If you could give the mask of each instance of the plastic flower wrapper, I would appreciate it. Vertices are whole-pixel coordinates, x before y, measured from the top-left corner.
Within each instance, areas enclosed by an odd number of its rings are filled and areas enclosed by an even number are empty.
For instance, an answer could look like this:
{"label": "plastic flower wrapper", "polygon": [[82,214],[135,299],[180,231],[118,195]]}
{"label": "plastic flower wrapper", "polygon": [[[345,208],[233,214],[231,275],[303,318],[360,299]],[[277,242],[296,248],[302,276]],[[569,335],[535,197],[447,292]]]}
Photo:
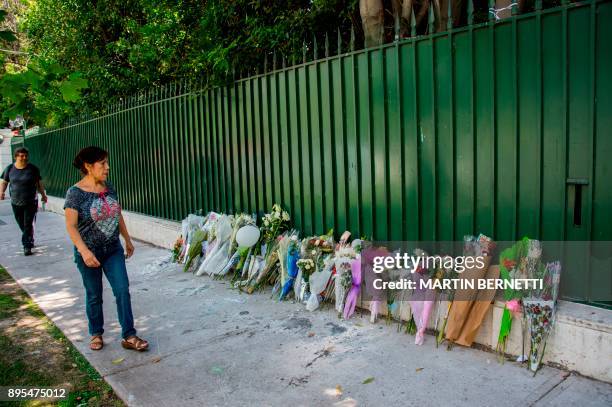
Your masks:
{"label": "plastic flower wrapper", "polygon": [[[449,340],[449,348],[453,343],[468,347],[471,346],[476,335],[490,306],[490,301],[485,301],[484,298],[492,298],[495,293],[485,289],[471,288],[464,287],[458,290],[438,290],[438,294],[445,296],[449,303],[447,312],[442,328],[438,331],[437,344],[441,343],[443,339]],[[465,236],[463,255],[480,257],[484,260],[482,265],[466,265],[461,273],[456,273],[452,268],[448,270],[442,268],[435,270],[431,278],[438,281],[438,273],[444,278],[456,278],[474,283],[481,279],[498,279],[498,269],[489,267],[496,244],[490,237],[481,234],[477,236]]]}
{"label": "plastic flower wrapper", "polygon": [[343,313],[344,319],[348,319],[354,313],[358,298],[360,293],[362,280],[361,265],[361,259],[359,253],[356,258],[351,260],[350,264],[351,272],[351,286],[347,295],[345,302]]}
{"label": "plastic flower wrapper", "polygon": [[330,230],[327,234],[319,236],[308,237],[303,239],[300,248],[300,261],[298,262],[299,272],[294,285],[296,292],[296,298],[300,301],[306,301],[309,297],[311,291],[309,283],[310,277],[313,273],[322,271],[324,267],[324,257],[330,255],[334,252],[333,230]]}
{"label": "plastic flower wrapper", "polygon": [[316,258],[306,258],[302,257],[298,260],[297,265],[300,271],[301,277],[299,290],[297,299],[300,301],[308,300],[308,286],[310,275],[316,271],[316,266],[315,264]]}
{"label": "plastic flower wrapper", "polygon": [[307,301],[306,308],[309,311],[314,311],[319,307],[321,300],[321,293],[324,292],[330,280],[334,266],[334,257],[330,254],[329,254],[323,258],[323,266],[322,270],[318,270],[311,274],[309,281],[311,294]]}
{"label": "plastic flower wrapper", "polygon": [[295,229],[284,233],[279,237],[277,249],[278,265],[279,265],[278,270],[274,278],[273,283],[272,297],[277,297],[288,278],[287,269],[287,257],[290,241],[298,241],[298,233]]}
{"label": "plastic flower wrapper", "polygon": [[216,226],[217,222],[221,216],[221,214],[214,212],[209,212],[206,218],[206,220],[202,228],[207,234],[207,241],[210,245],[216,238]]}
{"label": "plastic flower wrapper", "polygon": [[262,270],[259,274],[256,280],[256,286],[260,286],[269,281],[276,279],[276,273],[278,269],[279,265],[278,248],[278,240],[277,240],[269,244],[267,253],[264,259],[264,266]]}
{"label": "plastic flower wrapper", "polygon": [[277,249],[280,266],[279,280],[282,287],[287,279],[287,256],[291,240],[297,242],[299,235],[296,230],[292,230],[287,232],[280,238]]}
{"label": "plastic flower wrapper", "polygon": [[246,274],[246,278],[241,281],[237,282],[234,286],[242,289],[244,286],[246,291],[252,292],[252,289],[249,290],[248,286],[253,282],[254,282],[264,267],[264,257],[260,255],[252,255],[249,262],[248,267]]}
{"label": "plastic flower wrapper", "polygon": [[298,274],[299,270],[297,266],[297,262],[299,259],[299,248],[298,241],[290,238],[290,241],[287,252],[287,258],[286,262],[287,272],[287,279],[284,284],[280,293],[279,300],[283,300],[293,287],[294,280],[295,280]]}
{"label": "plastic flower wrapper", "polygon": [[335,290],[335,309],[340,314],[344,311],[345,300],[349,290],[352,286],[352,273],[351,264],[352,260],[357,258],[357,253],[353,247],[343,247],[335,252],[335,266],[336,272],[334,280]]}
{"label": "plastic flower wrapper", "polygon": [[206,271],[210,276],[219,277],[225,269],[225,267],[229,261],[231,255],[228,249],[231,243],[231,235],[232,231],[231,224],[231,216],[225,219],[221,218],[217,225],[217,248],[208,260],[209,262],[206,267]]}
{"label": "plastic flower wrapper", "polygon": [[238,250],[234,252],[234,253],[230,258],[219,275],[223,276],[228,274],[237,267],[237,266],[240,262],[242,254],[248,252],[248,248],[244,247],[246,248],[241,248]]}
{"label": "plastic flower wrapper", "polygon": [[231,224],[231,220],[227,215],[223,215],[218,218],[215,228],[216,238],[216,245],[211,249],[211,244],[209,244],[208,252],[196,274],[199,276],[205,273],[213,275],[221,272],[228,260],[228,253],[227,249],[229,245],[232,231]]}
{"label": "plastic flower wrapper", "polygon": [[[333,277],[333,283],[335,303],[335,308],[339,315],[339,317],[342,315],[347,294],[352,285],[351,260],[357,258],[357,256],[361,251],[361,239],[354,239],[349,246],[346,242],[337,246],[335,253],[335,273]],[[344,241],[348,239],[340,239]]]}
{"label": "plastic flower wrapper", "polygon": [[187,254],[187,258],[185,262],[184,270],[185,272],[189,271],[194,272],[192,265],[197,268],[199,265],[199,261],[202,254],[202,244],[206,237],[206,232],[200,229],[192,233],[192,239],[189,247],[189,251]]}
{"label": "plastic flower wrapper", "polygon": [[523,299],[523,314],[526,321],[530,337],[529,368],[535,375],[543,359],[547,340],[554,323],[556,312],[556,302],[558,294],[558,289],[560,280],[561,266],[560,262],[556,261],[543,266],[537,270],[533,271],[529,278],[535,278],[542,279],[543,283],[543,287],[532,290],[529,297]]}
{"label": "plastic flower wrapper", "polygon": [[383,301],[386,305],[387,299],[386,290],[375,289],[374,280],[380,279],[387,280],[389,275],[389,270],[385,269],[382,273],[373,273],[373,266],[374,258],[388,256],[389,253],[386,247],[367,247],[361,252],[361,256],[364,278],[362,284],[364,285],[366,296],[370,301],[369,307],[370,311],[370,322],[375,323],[381,308]]}
{"label": "plastic flower wrapper", "polygon": [[242,287],[246,287],[244,290],[250,294],[264,285],[275,271],[278,266],[278,254],[277,249],[278,245],[278,241],[270,243],[270,250],[266,256],[256,256],[257,264],[256,269],[253,269],[249,272],[247,280],[238,284]]}
{"label": "plastic flower wrapper", "polygon": [[[189,214],[185,220],[185,235],[183,235],[185,238],[185,243],[183,251],[181,255],[182,261],[186,263],[189,251],[194,235],[197,231],[201,230],[204,223],[204,217],[193,214]],[[183,222],[182,224],[182,230],[183,228]]]}
{"label": "plastic flower wrapper", "polygon": [[[424,337],[428,322],[435,303],[435,290],[424,290],[416,289],[413,293],[410,301],[409,301],[414,322],[416,326],[415,343],[417,345],[422,345],[424,341]],[[429,278],[428,270],[418,267],[412,275],[414,281],[430,279]],[[427,256],[427,253],[420,249],[415,249],[415,255],[420,256]]]}
{"label": "plastic flower wrapper", "polygon": [[302,270],[298,267],[298,273],[294,281],[293,286],[294,299],[298,301],[301,301],[302,296],[306,288],[303,282]]}
{"label": "plastic flower wrapper", "polygon": [[[517,242],[511,247],[505,250],[500,253],[500,277],[505,280],[510,280],[518,278],[527,278],[527,273],[538,268],[537,264],[539,263],[541,254],[541,246],[539,241],[529,239],[525,237]],[[496,349],[499,355],[499,359],[503,362],[507,342],[512,324],[513,314],[505,305],[502,317],[498,339],[498,343]],[[520,300],[524,295],[523,291],[510,288],[504,289],[504,297],[507,303],[513,300]]]}

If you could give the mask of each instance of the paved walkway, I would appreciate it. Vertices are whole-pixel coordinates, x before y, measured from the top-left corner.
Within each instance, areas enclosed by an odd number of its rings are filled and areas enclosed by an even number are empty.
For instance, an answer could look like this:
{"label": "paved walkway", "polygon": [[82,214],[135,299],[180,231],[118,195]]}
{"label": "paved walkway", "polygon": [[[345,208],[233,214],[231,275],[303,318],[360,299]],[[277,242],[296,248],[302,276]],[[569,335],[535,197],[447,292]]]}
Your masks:
{"label": "paved walkway", "polygon": [[[140,354],[122,349],[111,290],[105,280],[106,347],[100,353],[88,350],[83,290],[79,275],[71,259],[71,245],[66,235],[62,216],[47,212],[40,213],[36,227],[36,256],[22,256],[17,232],[8,201],[0,202],[0,261],[1,263],[130,406],[313,405],[373,406],[388,405],[493,406],[612,406],[612,386],[546,367],[534,377],[515,363],[497,364],[495,354],[457,347],[451,351],[434,347],[433,337],[427,337],[424,347],[414,346],[413,337],[397,332],[395,325],[370,324],[366,315],[343,322],[330,309],[311,313],[291,302],[277,303],[264,294],[245,295],[229,289],[226,282],[184,273],[176,267],[156,268],[154,263],[167,255],[167,251],[138,243],[135,256],[128,261],[134,312],[139,333],[151,342],[151,352]],[[371,377],[375,380],[364,385],[364,380]],[[122,358],[121,364],[111,362]]]}

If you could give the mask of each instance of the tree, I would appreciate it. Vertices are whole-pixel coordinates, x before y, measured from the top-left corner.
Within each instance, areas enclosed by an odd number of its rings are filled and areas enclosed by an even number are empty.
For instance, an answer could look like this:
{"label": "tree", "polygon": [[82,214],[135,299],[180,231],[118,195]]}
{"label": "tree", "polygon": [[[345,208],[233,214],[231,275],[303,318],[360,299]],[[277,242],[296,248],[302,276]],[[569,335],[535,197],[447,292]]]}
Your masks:
{"label": "tree", "polygon": [[0,24],[4,24],[7,17],[11,17],[10,29],[0,29],[0,41],[2,60],[0,75],[0,105],[3,119],[13,119],[18,115],[25,117],[30,123],[51,126],[59,124],[69,115],[74,113],[74,103],[80,99],[82,89],[87,88],[87,81],[81,77],[80,72],[69,72],[58,64],[40,60],[38,56],[22,51],[22,43],[15,31],[16,23],[15,13],[20,9],[14,8],[12,16],[7,10],[0,10]]}
{"label": "tree", "polygon": [[201,82],[211,86],[224,84],[231,80],[234,71],[250,74],[262,69],[265,60],[270,64],[276,51],[279,67],[283,57],[290,63],[293,59],[300,61],[302,57],[302,46],[306,41],[310,53],[315,36],[322,45],[326,31],[335,36],[338,27],[346,41],[350,35],[350,29],[357,17],[355,0],[199,0],[38,0],[27,10],[22,28],[30,41],[30,50],[40,55],[43,60],[70,67],[80,72],[90,85],[79,104],[81,109],[102,113],[108,103],[145,89],[184,79]]}

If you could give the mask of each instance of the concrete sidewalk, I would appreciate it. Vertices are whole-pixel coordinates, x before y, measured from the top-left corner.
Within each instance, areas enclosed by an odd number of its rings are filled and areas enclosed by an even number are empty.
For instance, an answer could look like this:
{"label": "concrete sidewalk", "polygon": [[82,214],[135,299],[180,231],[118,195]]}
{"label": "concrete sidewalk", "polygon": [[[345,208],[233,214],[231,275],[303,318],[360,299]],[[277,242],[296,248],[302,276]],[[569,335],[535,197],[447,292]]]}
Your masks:
{"label": "concrete sidewalk", "polygon": [[[47,212],[39,213],[36,229],[36,256],[23,257],[9,202],[0,202],[0,262],[130,406],[313,405],[375,406],[384,405],[497,406],[612,406],[612,385],[588,379],[545,366],[536,376],[514,363],[498,364],[494,354],[458,347],[449,352],[445,347],[436,350],[433,337],[428,336],[423,347],[414,346],[414,337],[397,332],[396,325],[370,324],[366,314],[343,322],[331,309],[307,312],[303,306],[289,302],[278,303],[265,294],[245,295],[229,289],[227,282],[186,274],[173,265],[160,271],[151,265],[167,255],[168,251],[138,243],[135,256],[128,261],[134,313],[139,334],[151,342],[151,352],[142,354],[122,349],[112,293],[106,281],[104,303],[106,320],[105,347],[101,352],[89,351],[83,291],[79,274],[72,260],[72,247],[65,232],[63,216]],[[371,383],[362,383],[369,377],[375,378]],[[125,358],[121,363],[113,364],[118,358]]]}

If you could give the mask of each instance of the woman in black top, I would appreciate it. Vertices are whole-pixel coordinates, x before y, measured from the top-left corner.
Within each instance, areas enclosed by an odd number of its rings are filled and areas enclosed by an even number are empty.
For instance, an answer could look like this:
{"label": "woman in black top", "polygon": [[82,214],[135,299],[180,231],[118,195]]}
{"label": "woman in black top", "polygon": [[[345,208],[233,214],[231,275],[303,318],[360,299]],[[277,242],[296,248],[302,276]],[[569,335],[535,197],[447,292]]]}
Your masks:
{"label": "woman in black top", "polygon": [[41,200],[46,203],[47,199],[42,182],[39,169],[34,165],[28,162],[29,156],[29,152],[24,146],[15,150],[14,154],[15,162],[6,167],[1,176],[2,180],[0,187],[0,200],[4,200],[7,185],[10,185],[10,190],[13,212],[16,220],[22,232],[22,243],[25,256],[31,255],[34,244],[34,231],[33,226],[38,207],[37,196],[37,190],[41,195]]}

